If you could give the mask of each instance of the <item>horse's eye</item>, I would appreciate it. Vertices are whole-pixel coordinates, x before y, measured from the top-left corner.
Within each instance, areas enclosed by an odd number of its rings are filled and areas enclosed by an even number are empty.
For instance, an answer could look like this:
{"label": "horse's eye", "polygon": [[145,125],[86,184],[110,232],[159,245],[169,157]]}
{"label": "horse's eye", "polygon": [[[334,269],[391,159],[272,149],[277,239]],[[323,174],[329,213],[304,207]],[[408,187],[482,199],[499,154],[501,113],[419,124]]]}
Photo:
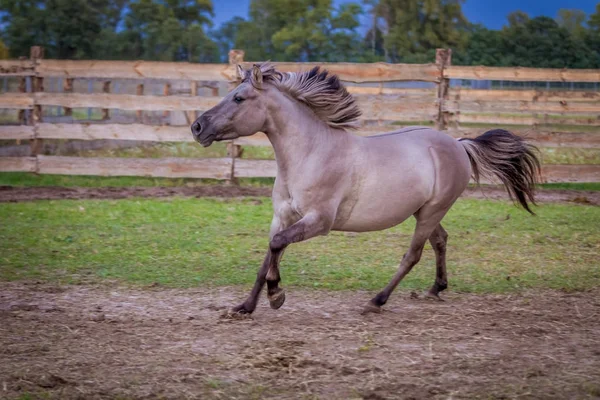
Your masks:
{"label": "horse's eye", "polygon": [[244,101],[244,99],[238,96],[235,96],[234,99],[235,102],[239,104]]}

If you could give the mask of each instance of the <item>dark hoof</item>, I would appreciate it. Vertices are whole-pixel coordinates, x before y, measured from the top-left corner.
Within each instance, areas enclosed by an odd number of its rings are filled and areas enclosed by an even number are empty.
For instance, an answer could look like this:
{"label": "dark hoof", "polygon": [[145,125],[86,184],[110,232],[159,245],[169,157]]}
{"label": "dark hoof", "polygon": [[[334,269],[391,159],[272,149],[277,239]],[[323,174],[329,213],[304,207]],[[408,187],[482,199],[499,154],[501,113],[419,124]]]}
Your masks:
{"label": "dark hoof", "polygon": [[276,310],[278,309],[284,304],[285,300],[285,291],[281,288],[277,293],[268,296],[271,308]]}
{"label": "dark hoof", "polygon": [[424,293],[425,298],[427,298],[442,302],[446,301],[445,300],[441,298],[438,294],[430,290]]}
{"label": "dark hoof", "polygon": [[360,314],[365,315],[371,313],[380,313],[383,311],[382,310],[381,306],[376,305],[372,302],[370,301],[363,309],[362,313]]}

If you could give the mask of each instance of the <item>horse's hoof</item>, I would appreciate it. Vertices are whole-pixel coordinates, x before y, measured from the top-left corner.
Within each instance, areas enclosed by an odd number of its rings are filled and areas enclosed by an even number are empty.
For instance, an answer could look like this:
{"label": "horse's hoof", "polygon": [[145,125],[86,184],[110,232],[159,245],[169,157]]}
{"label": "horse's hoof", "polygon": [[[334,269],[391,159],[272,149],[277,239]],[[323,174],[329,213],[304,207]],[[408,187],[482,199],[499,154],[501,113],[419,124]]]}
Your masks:
{"label": "horse's hoof", "polygon": [[442,302],[446,301],[445,300],[441,298],[438,294],[431,291],[428,291],[424,293],[424,296],[427,298]]}
{"label": "horse's hoof", "polygon": [[251,317],[251,312],[242,307],[238,306],[239,307],[236,307],[224,310],[221,314],[221,318],[224,319],[233,319],[237,320],[250,319]]}
{"label": "horse's hoof", "polygon": [[285,291],[281,288],[277,293],[268,296],[271,308],[276,310],[278,309],[284,304],[285,300]]}
{"label": "horse's hoof", "polygon": [[371,313],[380,313],[383,311],[382,310],[381,306],[375,305],[374,303],[370,302],[363,308],[363,310],[361,314],[364,315]]}

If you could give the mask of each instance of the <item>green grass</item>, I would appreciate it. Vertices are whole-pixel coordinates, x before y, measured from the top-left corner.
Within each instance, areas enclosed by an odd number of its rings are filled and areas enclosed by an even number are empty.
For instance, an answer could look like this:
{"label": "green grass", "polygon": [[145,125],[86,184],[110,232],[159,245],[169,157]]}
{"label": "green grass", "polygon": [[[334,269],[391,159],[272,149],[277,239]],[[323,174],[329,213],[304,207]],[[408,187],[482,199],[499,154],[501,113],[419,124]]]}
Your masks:
{"label": "green grass", "polygon": [[594,183],[550,183],[538,185],[543,189],[560,189],[577,190],[596,191],[600,191],[600,182]]}
{"label": "green grass", "polygon": [[600,149],[576,148],[540,148],[542,164],[565,164],[569,165],[582,164],[600,164]]}
{"label": "green grass", "polygon": [[[39,186],[87,187],[155,187],[194,186],[201,185],[222,184],[223,181],[211,179],[175,178],[122,177],[81,176],[59,175],[40,175],[32,173],[20,172],[0,172],[0,186],[32,187]],[[252,186],[273,186],[274,178],[239,178],[238,180],[241,185]]]}
{"label": "green grass", "polygon": [[[107,149],[82,151],[71,155],[86,157],[118,157],[133,158],[137,157],[150,158],[175,157],[212,158],[223,157],[227,157],[226,142],[214,143],[210,147],[205,148],[195,143],[189,143],[185,142],[177,143],[172,142],[170,143],[158,143],[152,146],[146,146],[117,149]],[[243,146],[244,153],[242,157],[250,159],[274,159],[274,152],[271,146]]]}
{"label": "green grass", "polygon": [[[208,179],[178,178],[171,179],[167,178],[125,177],[76,176],[62,175],[41,175],[23,172],[0,172],[0,186],[30,187],[41,186],[86,187],[132,187],[136,186],[145,187],[160,187],[189,186],[213,184],[222,184],[222,181]],[[577,190],[600,191],[600,183],[551,183],[539,185],[543,189],[564,189]],[[241,185],[258,186],[265,186],[269,187],[273,185],[274,178],[241,178],[238,180]]]}
{"label": "green grass", "polygon": [[[251,284],[266,250],[272,204],[266,199],[244,199],[228,200],[175,198],[166,200],[66,201],[46,201],[0,204],[0,280],[34,279],[63,283],[96,283],[106,281],[143,285],[155,283],[175,287]],[[545,205],[537,209],[539,216],[533,217],[504,202],[460,200],[446,217],[444,225],[449,233],[448,261],[451,287],[456,291],[477,292],[505,292],[528,288],[550,288],[568,290],[581,290],[600,286],[599,250],[600,246],[600,207],[573,205]],[[385,231],[357,235],[335,232],[330,235],[290,246],[282,263],[283,285],[288,286],[378,290],[388,282],[411,238],[414,222],[410,220],[401,226]],[[405,288],[423,289],[431,285],[434,275],[434,255],[428,244],[421,262],[400,286]]]}

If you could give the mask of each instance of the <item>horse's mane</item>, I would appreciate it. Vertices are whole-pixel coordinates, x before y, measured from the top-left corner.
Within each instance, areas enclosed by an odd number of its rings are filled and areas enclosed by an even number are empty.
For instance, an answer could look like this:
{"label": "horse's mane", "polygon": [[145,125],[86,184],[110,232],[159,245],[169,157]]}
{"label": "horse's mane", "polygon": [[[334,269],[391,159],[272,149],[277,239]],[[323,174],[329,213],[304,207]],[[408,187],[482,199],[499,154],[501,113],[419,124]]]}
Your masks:
{"label": "horse's mane", "polygon": [[[357,127],[357,122],[361,112],[354,99],[348,92],[337,76],[318,66],[313,68],[309,71],[300,73],[283,73],[276,70],[274,64],[268,63],[255,64],[261,71],[263,81],[272,84],[282,91],[311,108],[321,120],[331,127],[338,128],[353,129]],[[252,70],[245,71],[241,82],[248,81],[257,89],[261,89],[261,82],[257,82]]]}

